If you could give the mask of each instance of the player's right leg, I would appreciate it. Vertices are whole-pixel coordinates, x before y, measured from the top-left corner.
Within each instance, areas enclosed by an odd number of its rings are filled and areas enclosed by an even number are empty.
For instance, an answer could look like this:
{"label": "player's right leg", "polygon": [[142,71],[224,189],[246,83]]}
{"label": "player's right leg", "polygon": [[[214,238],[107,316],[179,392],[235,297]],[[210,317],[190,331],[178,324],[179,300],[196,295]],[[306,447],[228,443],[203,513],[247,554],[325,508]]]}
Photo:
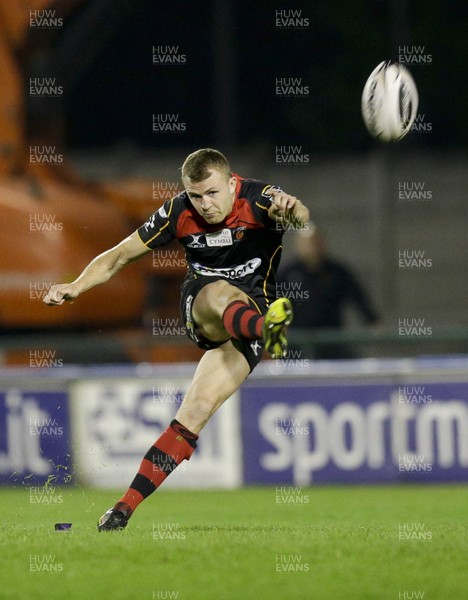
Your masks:
{"label": "player's right leg", "polygon": [[250,366],[245,356],[234,347],[230,340],[217,348],[207,351],[200,361],[186,395],[173,421],[147,452],[133,481],[127,491],[117,504],[102,516],[98,524],[99,531],[121,530],[126,526],[129,519],[138,505],[158,488],[183,460],[189,460],[196,447],[198,434],[214,413],[241,385],[250,372]]}

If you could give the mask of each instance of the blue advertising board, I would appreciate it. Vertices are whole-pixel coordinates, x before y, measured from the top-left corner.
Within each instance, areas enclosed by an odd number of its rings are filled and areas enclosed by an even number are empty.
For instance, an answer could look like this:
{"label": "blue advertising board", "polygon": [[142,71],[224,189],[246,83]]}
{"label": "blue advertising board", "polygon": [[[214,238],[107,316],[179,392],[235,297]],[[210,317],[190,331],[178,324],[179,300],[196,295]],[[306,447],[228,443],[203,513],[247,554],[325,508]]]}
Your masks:
{"label": "blue advertising board", "polygon": [[70,453],[70,430],[68,404],[68,393],[61,391],[27,390],[12,388],[0,391],[0,484],[49,485],[59,485],[70,482],[72,475],[72,463]]}
{"label": "blue advertising board", "polygon": [[368,384],[335,384],[322,385],[245,385],[241,395],[241,415],[244,461],[244,483],[249,484],[282,484],[305,485],[316,483],[350,483],[468,481],[468,383]]}

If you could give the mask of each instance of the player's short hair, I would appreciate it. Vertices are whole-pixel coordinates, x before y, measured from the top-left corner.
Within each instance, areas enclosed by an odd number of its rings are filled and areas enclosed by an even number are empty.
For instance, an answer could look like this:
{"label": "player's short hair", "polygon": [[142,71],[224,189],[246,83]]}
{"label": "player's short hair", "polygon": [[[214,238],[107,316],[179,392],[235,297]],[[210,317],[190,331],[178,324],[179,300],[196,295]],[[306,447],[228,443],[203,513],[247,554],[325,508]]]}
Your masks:
{"label": "player's short hair", "polygon": [[198,183],[207,179],[210,175],[210,169],[216,169],[225,174],[228,179],[232,174],[228,160],[222,153],[217,150],[209,148],[203,148],[191,153],[185,160],[181,168],[182,179],[186,178],[195,183]]}

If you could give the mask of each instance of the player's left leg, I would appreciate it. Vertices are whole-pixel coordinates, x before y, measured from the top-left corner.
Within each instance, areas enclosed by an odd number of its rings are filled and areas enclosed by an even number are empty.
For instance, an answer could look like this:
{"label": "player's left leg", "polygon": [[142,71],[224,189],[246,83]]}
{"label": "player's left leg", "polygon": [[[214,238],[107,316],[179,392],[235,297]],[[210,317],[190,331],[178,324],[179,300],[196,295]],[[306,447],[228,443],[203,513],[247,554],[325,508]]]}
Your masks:
{"label": "player's left leg", "polygon": [[245,357],[233,345],[231,340],[217,348],[207,351],[200,361],[191,384],[175,417],[177,421],[181,422],[192,432],[198,434],[218,408],[240,387],[250,373],[250,367]]}
{"label": "player's left leg", "polygon": [[184,460],[189,460],[196,447],[198,434],[215,411],[239,388],[250,372],[250,366],[245,356],[234,347],[230,340],[224,344],[206,352],[199,363],[193,379],[182,404],[173,421],[147,452],[130,487],[118,503],[101,517],[98,526],[99,531],[116,530],[124,528],[133,512],[141,502],[158,488],[172,471]]}

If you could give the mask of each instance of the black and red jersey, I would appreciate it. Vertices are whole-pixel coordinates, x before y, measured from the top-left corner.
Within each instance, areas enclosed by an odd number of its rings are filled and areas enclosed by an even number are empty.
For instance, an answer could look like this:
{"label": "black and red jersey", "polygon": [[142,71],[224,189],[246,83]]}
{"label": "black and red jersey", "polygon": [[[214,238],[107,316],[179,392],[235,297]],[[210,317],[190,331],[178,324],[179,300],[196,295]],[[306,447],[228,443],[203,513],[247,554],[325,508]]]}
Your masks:
{"label": "black and red jersey", "polygon": [[267,304],[276,298],[276,272],[281,256],[284,227],[268,217],[268,210],[271,205],[271,199],[267,192],[272,188],[280,189],[258,180],[242,178],[234,174],[237,179],[233,208],[231,212],[221,223],[209,224],[195,209],[185,191],[166,202],[137,230],[140,238],[148,248],[153,249],[177,239],[184,246],[188,268],[188,277],[210,277],[214,279],[224,278],[241,288],[250,295],[263,297]]}

